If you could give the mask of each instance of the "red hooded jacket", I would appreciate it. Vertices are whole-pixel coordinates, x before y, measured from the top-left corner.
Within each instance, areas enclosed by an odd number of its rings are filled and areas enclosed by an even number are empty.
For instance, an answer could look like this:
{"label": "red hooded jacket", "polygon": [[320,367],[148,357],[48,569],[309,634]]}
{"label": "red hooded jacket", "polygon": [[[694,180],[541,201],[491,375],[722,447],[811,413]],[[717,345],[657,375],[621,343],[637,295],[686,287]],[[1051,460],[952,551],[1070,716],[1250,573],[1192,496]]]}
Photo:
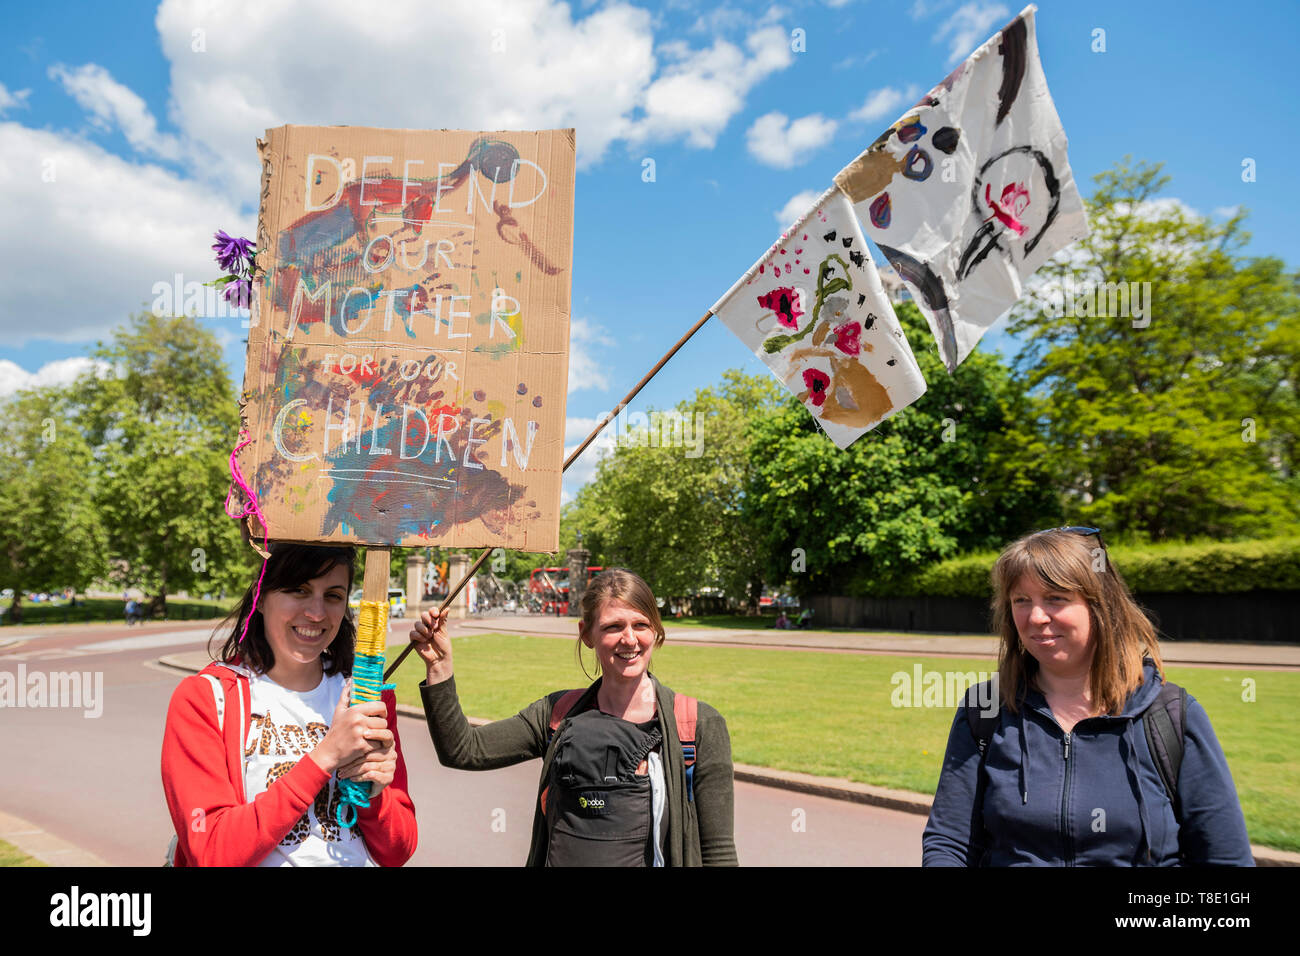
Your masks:
{"label": "red hooded jacket", "polygon": [[[253,866],[261,862],[295,825],[331,777],[308,754],[251,803],[246,802],[243,779],[243,747],[251,722],[250,684],[246,676],[227,665],[216,663],[181,681],[170,700],[164,734],[161,763],[164,793],[178,840],[174,866]],[[384,690],[388,728],[393,732],[397,761],[393,782],[366,808],[357,808],[357,825],[372,859],[381,866],[402,866],[416,849],[417,829],[397,727],[395,694]],[[218,677],[225,693],[224,718],[219,724],[214,691],[205,674]]]}

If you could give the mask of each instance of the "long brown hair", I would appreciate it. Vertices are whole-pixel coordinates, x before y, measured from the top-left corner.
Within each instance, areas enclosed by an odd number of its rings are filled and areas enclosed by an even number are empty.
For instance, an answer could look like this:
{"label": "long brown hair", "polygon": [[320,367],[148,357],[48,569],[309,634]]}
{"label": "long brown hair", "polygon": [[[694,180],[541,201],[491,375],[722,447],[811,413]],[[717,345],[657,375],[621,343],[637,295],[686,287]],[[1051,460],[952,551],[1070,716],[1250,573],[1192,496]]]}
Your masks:
{"label": "long brown hair", "polygon": [[1093,537],[1058,529],[1033,533],[1016,541],[1003,551],[992,570],[992,610],[994,629],[1000,636],[999,685],[1002,702],[1015,714],[1038,669],[1038,663],[1022,645],[1011,608],[1010,593],[1023,576],[1031,576],[1047,588],[1076,595],[1087,601],[1093,654],[1088,681],[1093,702],[1102,714],[1119,714],[1133,691],[1143,683],[1143,658],[1151,658],[1162,679],[1164,674],[1155,627],[1137,604],[1101,542]]}
{"label": "long brown hair", "polygon": [[[581,659],[582,637],[589,633],[596,623],[602,605],[609,600],[622,601],[647,618],[656,634],[654,649],[658,649],[664,642],[666,634],[653,593],[647,583],[633,572],[618,567],[603,571],[590,581],[581,599],[582,613],[579,638],[576,647],[580,665],[586,671]],[[598,659],[596,665],[598,674],[600,665]]]}
{"label": "long brown hair", "polygon": [[[347,594],[351,594],[355,576],[355,550],[352,546],[333,547],[283,543],[272,544],[261,586],[261,597],[272,591],[296,588],[313,579],[329,573],[335,566],[342,564],[348,571]],[[239,605],[223,622],[214,642],[225,627],[232,628],[215,660],[242,663],[256,673],[265,674],[274,667],[275,658],[265,632],[263,617],[260,608],[253,610],[257,581],[250,584]],[[321,656],[325,676],[337,674],[351,676],[355,647],[355,627],[350,609],[346,608],[338,633]],[[242,642],[240,637],[251,610],[252,616]]]}

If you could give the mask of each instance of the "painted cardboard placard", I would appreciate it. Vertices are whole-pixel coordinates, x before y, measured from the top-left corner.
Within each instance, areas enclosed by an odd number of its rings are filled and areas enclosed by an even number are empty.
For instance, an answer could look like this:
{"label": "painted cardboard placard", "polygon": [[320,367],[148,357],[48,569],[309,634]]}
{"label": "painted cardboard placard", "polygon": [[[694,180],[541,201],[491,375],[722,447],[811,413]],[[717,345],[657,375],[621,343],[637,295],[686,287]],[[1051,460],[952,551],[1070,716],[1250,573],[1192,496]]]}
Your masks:
{"label": "painted cardboard placard", "polygon": [[263,278],[255,291],[243,396],[243,421],[251,442],[240,452],[239,467],[256,494],[272,539],[399,546],[501,547],[546,553],[557,548],[570,312],[575,140],[573,130],[489,132],[286,126],[270,130],[259,144],[263,173],[257,247]]}
{"label": "painted cardboard placard", "polygon": [[949,372],[967,357],[990,326],[1020,298],[1023,282],[1051,256],[1088,233],[1086,214],[1067,159],[1067,139],[1049,92],[1036,45],[1034,9],[1031,5],[930,91],[836,177],[836,182],[853,201],[864,229],[915,293]]}
{"label": "painted cardboard placard", "polygon": [[710,311],[738,336],[801,401],[828,436],[841,449],[883,421],[919,398],[926,390],[925,381],[883,287],[850,202],[834,186],[802,216]]}

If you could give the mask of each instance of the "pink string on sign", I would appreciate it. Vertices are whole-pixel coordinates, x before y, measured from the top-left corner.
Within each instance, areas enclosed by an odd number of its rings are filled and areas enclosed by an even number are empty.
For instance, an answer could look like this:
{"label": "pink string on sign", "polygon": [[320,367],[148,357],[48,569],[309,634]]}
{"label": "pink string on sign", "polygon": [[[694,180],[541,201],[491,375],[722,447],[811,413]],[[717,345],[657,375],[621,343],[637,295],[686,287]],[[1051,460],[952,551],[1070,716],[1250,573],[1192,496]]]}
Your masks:
{"label": "pink string on sign", "polygon": [[255,591],[254,602],[243,624],[239,640],[242,644],[253,615],[257,610],[260,599],[260,593],[268,559],[267,554],[269,550],[266,519],[258,504],[255,493],[247,484],[237,463],[237,456],[240,450],[252,442],[246,431],[241,429],[241,440],[235,447],[230,456],[229,465],[234,484],[238,485],[245,497],[245,501],[241,509],[236,513],[231,513],[230,504],[233,487],[228,490],[225,502],[223,507],[227,516],[235,520],[242,520],[251,515],[255,515],[262,524],[264,539],[262,568],[258,578]]}

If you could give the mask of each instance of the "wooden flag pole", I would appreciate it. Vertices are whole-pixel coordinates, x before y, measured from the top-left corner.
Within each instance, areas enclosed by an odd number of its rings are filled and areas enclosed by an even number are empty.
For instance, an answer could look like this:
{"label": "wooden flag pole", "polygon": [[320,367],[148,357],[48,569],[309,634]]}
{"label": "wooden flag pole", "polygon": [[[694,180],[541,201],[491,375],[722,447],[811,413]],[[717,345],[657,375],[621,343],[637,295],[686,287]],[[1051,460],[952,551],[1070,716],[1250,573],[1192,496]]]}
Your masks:
{"label": "wooden flag pole", "polygon": [[[614,419],[635,397],[640,391],[706,322],[713,315],[710,310],[703,315],[630,391],[607,416],[602,417],[588,436],[566,459],[562,468],[562,473],[570,467],[610,421]],[[438,614],[444,613],[465,585],[483,565],[494,549],[489,548],[484,550],[470,567],[462,579],[451,589],[439,608]],[[414,645],[408,643],[392,664],[385,670],[384,677],[386,682],[407,657]],[[365,597],[370,594],[370,549],[367,553]],[[384,596],[386,601],[388,548],[383,550],[385,563]]]}

